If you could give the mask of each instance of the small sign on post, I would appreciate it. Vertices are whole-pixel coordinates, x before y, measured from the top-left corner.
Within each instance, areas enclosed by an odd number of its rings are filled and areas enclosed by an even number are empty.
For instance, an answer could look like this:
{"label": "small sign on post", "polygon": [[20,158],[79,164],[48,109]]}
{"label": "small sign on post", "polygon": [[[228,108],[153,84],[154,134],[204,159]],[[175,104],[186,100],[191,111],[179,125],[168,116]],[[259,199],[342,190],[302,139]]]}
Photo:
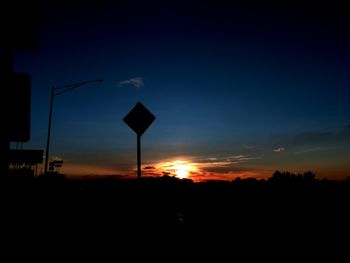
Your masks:
{"label": "small sign on post", "polygon": [[142,135],[152,123],[155,119],[155,117],[142,103],[138,102],[130,112],[125,116],[123,120],[137,135],[137,177],[140,178],[141,176],[141,137]]}

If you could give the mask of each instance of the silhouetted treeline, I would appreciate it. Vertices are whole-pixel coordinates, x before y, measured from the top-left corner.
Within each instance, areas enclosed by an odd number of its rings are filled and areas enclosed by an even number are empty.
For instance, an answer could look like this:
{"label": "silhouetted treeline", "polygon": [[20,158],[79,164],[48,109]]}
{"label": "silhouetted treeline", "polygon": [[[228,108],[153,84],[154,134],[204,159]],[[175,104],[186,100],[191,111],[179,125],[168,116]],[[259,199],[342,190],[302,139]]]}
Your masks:
{"label": "silhouetted treeline", "polygon": [[[54,237],[68,238],[76,242],[96,242],[95,236],[111,238],[139,235],[145,231],[150,235],[160,232],[163,238],[177,237],[198,232],[205,234],[221,233],[238,242],[266,242],[267,237],[276,242],[297,238],[302,243],[322,241],[326,243],[346,237],[349,229],[350,179],[342,181],[320,180],[311,172],[300,175],[277,171],[268,180],[260,180],[253,178],[242,179],[238,178],[232,181],[211,181],[195,183],[187,179],[182,180],[167,176],[158,178],[124,179],[111,178],[84,180],[69,180],[62,177],[22,177],[18,179],[14,177],[2,178],[0,186],[2,212],[3,216],[2,230],[10,236],[39,236],[43,240],[50,240]],[[324,240],[326,234],[330,239]]]}

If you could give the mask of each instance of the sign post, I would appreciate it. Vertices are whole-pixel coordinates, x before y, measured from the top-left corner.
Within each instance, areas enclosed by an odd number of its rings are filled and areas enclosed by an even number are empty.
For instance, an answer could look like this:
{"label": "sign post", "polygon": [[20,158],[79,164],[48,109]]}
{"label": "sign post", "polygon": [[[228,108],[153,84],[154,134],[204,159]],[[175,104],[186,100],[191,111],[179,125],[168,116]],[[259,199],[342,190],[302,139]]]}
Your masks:
{"label": "sign post", "polygon": [[140,178],[141,176],[141,136],[139,135],[137,135],[137,177]]}
{"label": "sign post", "polygon": [[130,112],[125,116],[123,120],[137,135],[137,177],[140,178],[141,176],[141,137],[142,135],[152,123],[155,119],[155,117],[142,103],[138,102]]}

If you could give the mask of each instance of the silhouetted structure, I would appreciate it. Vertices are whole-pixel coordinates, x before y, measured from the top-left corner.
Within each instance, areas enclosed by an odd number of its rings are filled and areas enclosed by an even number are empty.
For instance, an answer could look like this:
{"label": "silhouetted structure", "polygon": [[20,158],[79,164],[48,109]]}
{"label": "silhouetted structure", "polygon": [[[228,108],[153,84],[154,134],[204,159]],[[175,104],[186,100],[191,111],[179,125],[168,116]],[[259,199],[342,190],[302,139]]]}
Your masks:
{"label": "silhouetted structure", "polygon": [[30,126],[29,117],[30,119],[30,82],[28,74],[22,74],[14,73],[12,68],[14,51],[35,51],[38,47],[38,28],[39,10],[37,1],[5,1],[2,6],[3,15],[0,19],[1,31],[0,58],[0,76],[2,87],[1,105],[6,105],[6,110],[2,116],[2,129],[0,141],[1,165],[0,175],[6,175],[9,162],[9,141],[25,142],[29,140]]}
{"label": "silhouetted structure", "polygon": [[[7,202],[2,208],[2,237],[7,239],[14,236],[17,240],[30,240],[34,236],[41,242],[52,244],[60,237],[65,238],[65,242],[72,242],[72,248],[87,243],[93,247],[104,241],[115,245],[113,239],[118,238],[123,244],[128,237],[127,247],[136,239],[148,243],[151,236],[161,242],[176,241],[182,248],[187,240],[189,248],[193,242],[203,241],[209,244],[220,242],[230,246],[240,244],[253,253],[258,248],[264,247],[274,255],[277,247],[271,245],[279,244],[285,249],[297,253],[302,246],[309,248],[310,244],[328,246],[340,240],[346,240],[350,217],[348,211],[349,203],[350,184],[345,182],[341,183],[314,179],[311,184],[305,183],[308,177],[292,177],[290,173],[278,172],[270,180],[258,180],[253,178],[239,179],[232,181],[213,181],[194,183],[190,180],[183,180],[172,177],[149,178],[143,177],[137,180],[130,180],[110,178],[83,180],[65,180],[60,176],[28,177],[18,178],[14,177],[2,178],[0,186],[2,196]],[[286,184],[286,180],[292,183],[293,179],[301,180],[300,184]],[[217,236],[212,240],[211,235]]]}
{"label": "silhouetted structure", "polygon": [[[43,151],[41,150],[9,150],[9,164],[12,165],[10,172],[10,175],[25,176],[30,175],[35,176],[33,175],[37,175],[37,165],[42,163],[43,161]],[[33,170],[33,165],[35,168],[35,170]]]}
{"label": "silhouetted structure", "polygon": [[140,178],[141,176],[141,137],[144,132],[145,132],[155,119],[155,117],[142,103],[138,102],[130,112],[125,116],[123,120],[137,135],[137,177]]}
{"label": "silhouetted structure", "polygon": [[46,146],[45,161],[44,173],[47,174],[49,165],[49,151],[50,147],[51,127],[52,120],[53,104],[55,96],[57,96],[82,86],[93,82],[102,82],[102,79],[97,79],[95,80],[90,80],[71,84],[58,87],[52,87],[51,90],[50,100],[49,113],[48,125],[47,140]]}

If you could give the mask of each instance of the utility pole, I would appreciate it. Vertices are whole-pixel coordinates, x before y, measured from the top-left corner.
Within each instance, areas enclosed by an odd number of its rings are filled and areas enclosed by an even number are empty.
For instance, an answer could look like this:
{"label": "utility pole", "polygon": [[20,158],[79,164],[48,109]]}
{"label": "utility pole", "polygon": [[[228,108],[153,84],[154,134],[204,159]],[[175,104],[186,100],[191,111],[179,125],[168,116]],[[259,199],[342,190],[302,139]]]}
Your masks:
{"label": "utility pole", "polygon": [[94,82],[102,82],[102,79],[97,79],[95,80],[90,80],[71,84],[58,87],[52,87],[51,90],[50,102],[49,117],[48,124],[47,141],[46,145],[45,162],[44,174],[47,175],[48,171],[49,153],[50,143],[51,131],[52,115],[53,107],[54,97],[60,95],[69,91],[80,87],[86,84],[88,84]]}

